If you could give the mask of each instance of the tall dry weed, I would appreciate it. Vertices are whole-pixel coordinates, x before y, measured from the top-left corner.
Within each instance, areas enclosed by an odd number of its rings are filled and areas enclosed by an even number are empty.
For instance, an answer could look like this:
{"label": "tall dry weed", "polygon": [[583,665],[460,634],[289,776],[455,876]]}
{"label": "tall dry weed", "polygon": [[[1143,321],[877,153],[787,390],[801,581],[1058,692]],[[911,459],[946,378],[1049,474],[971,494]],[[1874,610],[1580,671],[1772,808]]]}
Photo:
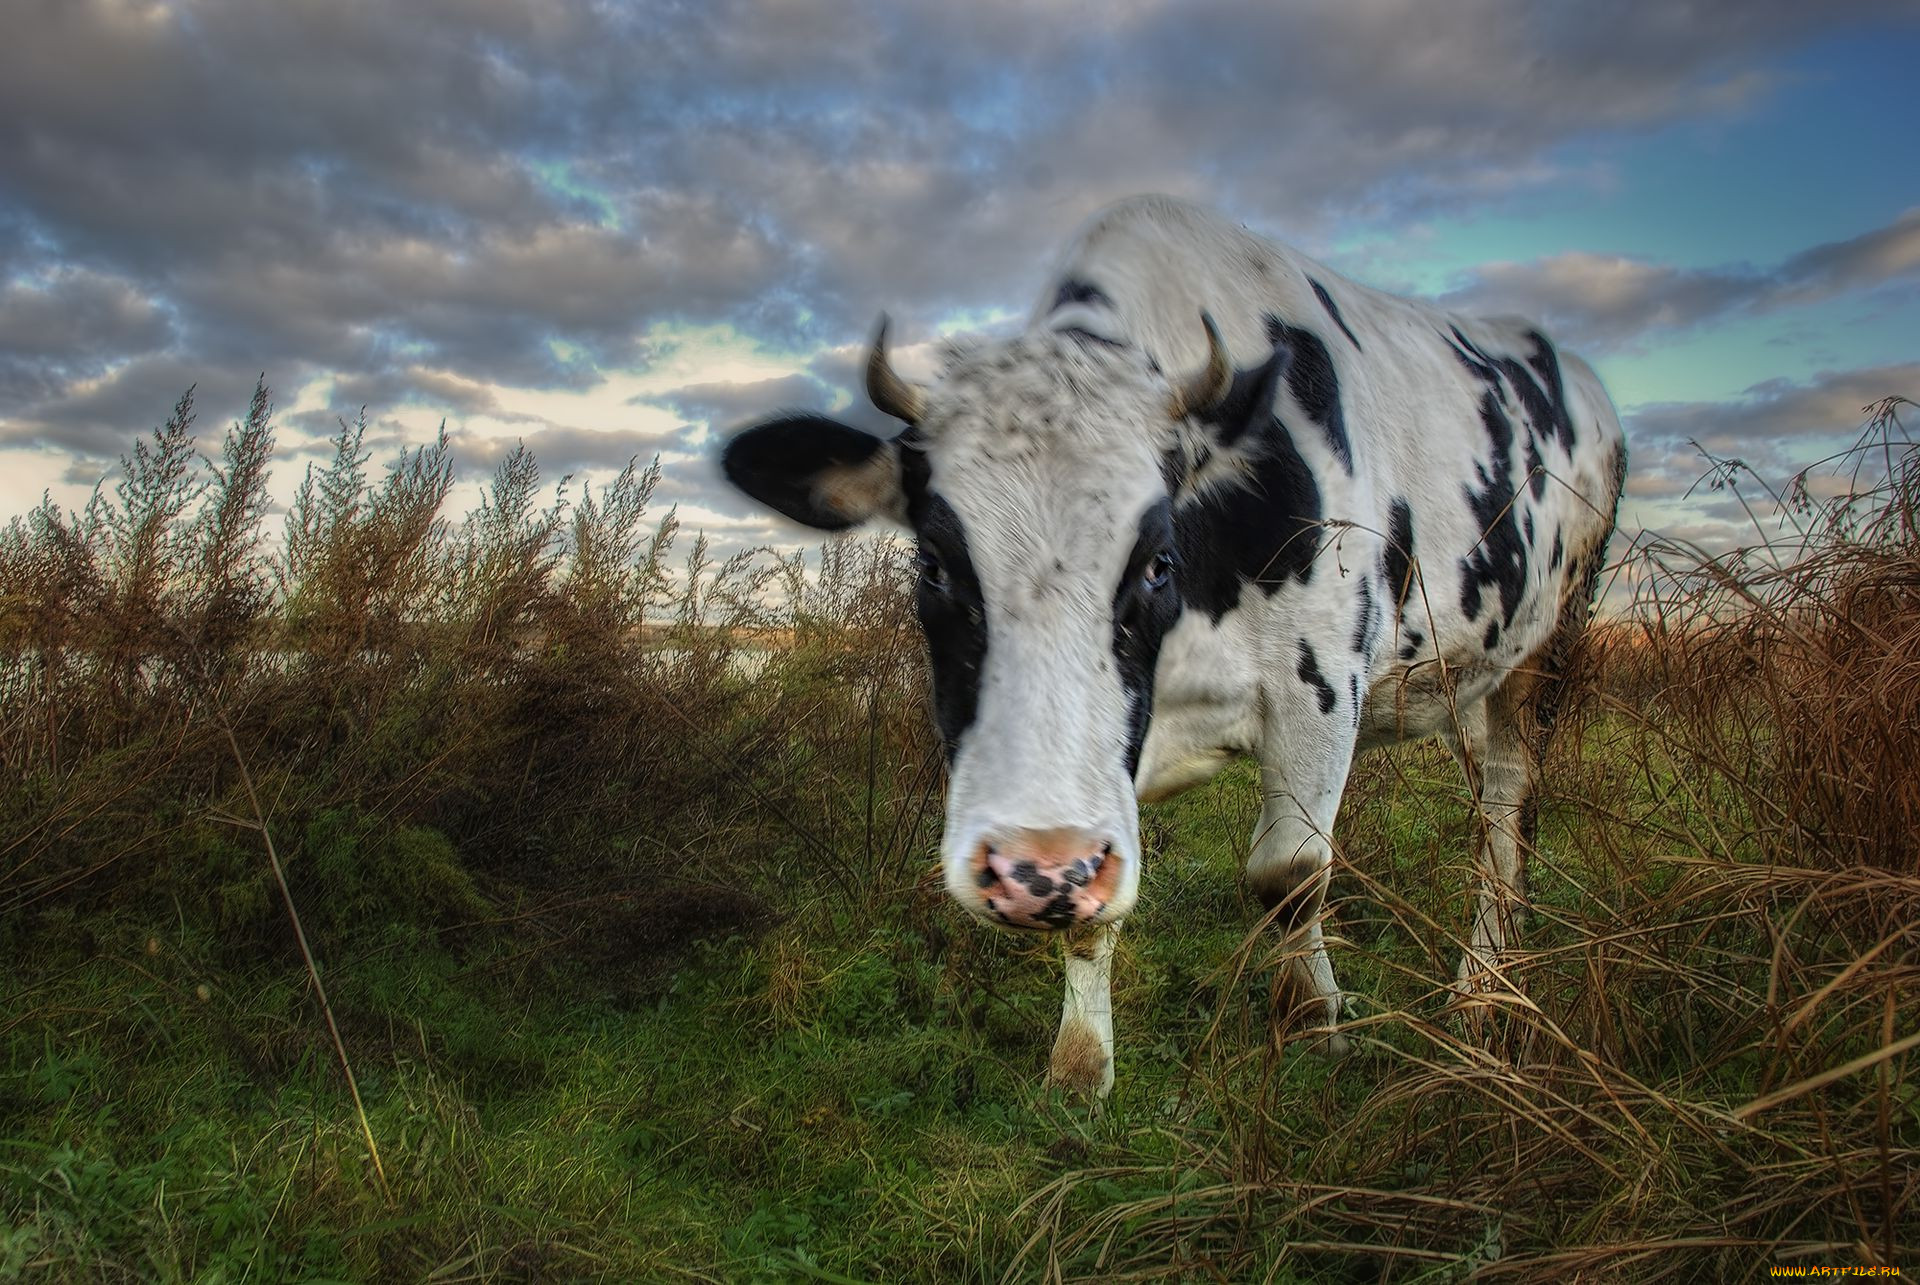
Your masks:
{"label": "tall dry weed", "polygon": [[[245,812],[232,753],[209,711],[224,710],[279,834],[295,892],[324,901],[332,878],[356,881],[337,898],[358,905],[368,888],[477,887],[519,915],[547,901],[576,908],[549,921],[555,945],[604,930],[640,954],[756,914],[792,880],[795,893],[852,861],[902,864],[905,798],[921,811],[935,784],[897,553],[888,545],[835,545],[804,571],[801,557],[754,549],[717,561],[703,538],[681,551],[677,515],[656,511],[659,465],[634,462],[604,489],[548,487],[530,450],[502,459],[473,513],[449,514],[457,466],[444,433],[379,471],[366,445],[366,415],[341,421],[328,461],[307,470],[278,538],[265,527],[274,431],[270,392],[263,382],[211,461],[196,450],[191,389],[79,514],[45,503],[0,530],[0,769],[14,785],[0,793],[0,931],[21,940],[74,913],[181,906],[240,955],[275,949],[276,920],[256,863],[207,818]],[[431,848],[396,838],[421,829],[444,837],[462,874],[423,882],[340,865],[354,851],[370,866]],[[866,783],[855,808],[819,790],[819,759]],[[597,892],[626,909],[611,928],[578,911]],[[396,905],[400,918],[472,914],[461,894],[446,907]],[[324,835],[324,861],[306,852],[300,836]],[[676,911],[676,886],[701,915]]]}

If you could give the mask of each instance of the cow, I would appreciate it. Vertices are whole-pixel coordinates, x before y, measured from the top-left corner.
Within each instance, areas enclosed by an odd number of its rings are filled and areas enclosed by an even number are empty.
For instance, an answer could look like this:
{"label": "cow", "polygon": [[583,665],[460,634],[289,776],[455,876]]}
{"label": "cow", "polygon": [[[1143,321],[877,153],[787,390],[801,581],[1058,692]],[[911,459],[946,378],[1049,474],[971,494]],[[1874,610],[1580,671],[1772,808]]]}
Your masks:
{"label": "cow", "polygon": [[1110,965],[1117,929],[1136,901],[1142,868],[1137,807],[1204,782],[1239,755],[1258,759],[1263,800],[1244,874],[1289,947],[1284,966],[1328,1052],[1343,1052],[1342,1003],[1321,929],[1336,815],[1355,751],[1437,735],[1462,762],[1476,807],[1477,904],[1455,985],[1487,987],[1525,904],[1524,860],[1534,841],[1537,777],[1573,644],[1588,621],[1627,459],[1619,419],[1592,369],[1523,320],[1476,318],[1371,289],[1192,203],[1146,195],[1098,212],[1068,244],[1022,334],[955,350],[935,383],[915,385],[892,368],[883,316],[865,368],[872,403],[906,427],[886,439],[815,413],[775,413],[725,443],[722,470],[740,490],[798,523],[834,532],[879,519],[906,528],[917,545],[916,603],[950,775],[940,853],[949,894],[982,921],[1066,938],[1066,993],[1050,1079],[1102,1098],[1114,1082]]}

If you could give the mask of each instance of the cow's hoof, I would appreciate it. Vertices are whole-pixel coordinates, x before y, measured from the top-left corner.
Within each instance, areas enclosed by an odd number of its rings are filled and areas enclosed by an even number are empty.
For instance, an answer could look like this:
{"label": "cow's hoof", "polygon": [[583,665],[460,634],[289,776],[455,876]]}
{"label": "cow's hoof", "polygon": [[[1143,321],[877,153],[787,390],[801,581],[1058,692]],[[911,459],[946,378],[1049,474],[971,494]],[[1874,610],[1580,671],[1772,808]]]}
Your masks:
{"label": "cow's hoof", "polygon": [[1483,993],[1464,982],[1456,982],[1452,987],[1442,1011],[1462,1037],[1477,1043],[1482,1040],[1488,1023],[1491,1004]]}
{"label": "cow's hoof", "polygon": [[1353,1051],[1352,1041],[1344,1034],[1336,1030],[1330,1030],[1314,1038],[1310,1046],[1317,1053],[1330,1058],[1344,1058]]}
{"label": "cow's hoof", "polygon": [[1336,1059],[1345,1057],[1353,1051],[1353,1044],[1347,1036],[1332,1025],[1307,1025],[1303,1023],[1294,1025],[1290,1030],[1275,1026],[1272,1036],[1276,1052],[1289,1044],[1298,1045],[1311,1055]]}
{"label": "cow's hoof", "polygon": [[1498,971],[1502,961],[1498,955],[1494,955],[1490,966],[1471,967],[1469,958],[1462,958],[1444,1011],[1451,1018],[1462,1038],[1470,1044],[1484,1048],[1491,1045],[1501,1024],[1497,1021],[1500,1010],[1506,1007],[1514,994],[1510,981]]}
{"label": "cow's hoof", "polygon": [[1049,1083],[1091,1098],[1102,1099],[1110,1092],[1114,1080],[1112,1061],[1099,1034],[1084,1022],[1070,1021],[1062,1026],[1051,1054],[1048,1078]]}

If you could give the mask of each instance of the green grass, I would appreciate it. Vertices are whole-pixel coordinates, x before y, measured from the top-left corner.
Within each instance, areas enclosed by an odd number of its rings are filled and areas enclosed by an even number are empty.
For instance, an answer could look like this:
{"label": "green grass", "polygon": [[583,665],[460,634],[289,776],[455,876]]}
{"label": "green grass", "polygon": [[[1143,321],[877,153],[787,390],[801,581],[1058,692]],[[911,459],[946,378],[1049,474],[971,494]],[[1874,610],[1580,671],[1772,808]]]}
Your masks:
{"label": "green grass", "polygon": [[[1355,775],[1328,931],[1363,1049],[1335,1065],[1276,1031],[1273,971],[1236,871],[1258,808],[1250,766],[1145,814],[1146,886],[1115,960],[1119,1082],[1098,1109],[1043,1085],[1060,997],[1058,950],[966,921],[930,877],[898,880],[852,903],[797,849],[754,891],[784,912],[662,955],[647,950],[645,916],[620,930],[543,936],[461,920],[475,896],[433,836],[406,829],[370,845],[393,887],[365,885],[348,820],[323,817],[304,838],[341,904],[310,909],[327,978],[392,1190],[384,1199],[291,945],[223,942],[194,915],[41,916],[18,947],[0,1037],[0,1271],[48,1280],[707,1279],[726,1281],[1104,1279],[1123,1270],[1174,1279],[1459,1279],[1519,1252],[1550,1265],[1559,1246],[1698,1236],[1725,1203],[1753,1203],[1807,1154],[1790,1135],[1725,1133],[1727,1109],[1791,1077],[1725,1021],[1763,1009],[1768,912],[1700,925],[1660,901],[1687,886],[1646,856],[1702,820],[1670,806],[1671,783],[1592,734],[1562,754],[1563,794],[1544,810],[1526,988],[1547,1016],[1464,1043],[1442,1013],[1468,899],[1465,791],[1444,751],[1420,745],[1364,760]],[[1861,954],[1860,942],[1830,931],[1800,937],[1805,992]],[[1893,1086],[1889,1144],[1907,1153],[1920,1133],[1920,1099],[1904,1079]],[[1760,1261],[1753,1238],[1729,1233],[1726,1247],[1693,1250],[1686,1273]],[[1596,826],[1592,798],[1610,788],[1614,810],[1658,820],[1638,830]],[[1850,1120],[1873,1108],[1871,1082],[1821,1104]],[[1609,926],[1639,926],[1616,955],[1594,944]],[[1817,1040],[1799,1054],[1809,1070],[1841,1059]]]}
{"label": "green grass", "polygon": [[[170,923],[116,922],[87,947],[44,929],[13,985],[0,1055],[0,1181],[7,1224],[0,1265],[74,1278],[288,1280],[430,1275],[757,1279],[999,1280],[1039,1223],[1021,1203],[1066,1171],[1128,1170],[1075,1186],[1063,1215],[1180,1190],[1194,1132],[1221,1128],[1217,1084],[1200,1084],[1201,1049],[1218,1018],[1229,1056],[1264,1051],[1265,974],[1230,983],[1224,971],[1255,917],[1234,876],[1256,807],[1252,772],[1240,767],[1212,787],[1150,812],[1147,887],[1116,964],[1119,1086],[1101,1111],[1045,1090],[1041,1078],[1058,1011],[1060,964],[1054,949],[980,929],[925,886],[857,908],[815,892],[767,931],[703,943],[672,973],[616,987],[564,952],[518,967],[511,933],[453,946],[400,926],[363,958],[323,960],[395,1197],[384,1205],[293,957],[232,972],[216,942],[181,937]],[[1277,1065],[1305,1129],[1366,1093],[1370,1076],[1293,1049]],[[1419,967],[1421,946],[1397,940],[1347,903],[1372,955]],[[1347,985],[1365,991],[1395,979],[1371,957],[1342,959]],[[1385,833],[1417,833],[1424,822],[1388,820]]]}

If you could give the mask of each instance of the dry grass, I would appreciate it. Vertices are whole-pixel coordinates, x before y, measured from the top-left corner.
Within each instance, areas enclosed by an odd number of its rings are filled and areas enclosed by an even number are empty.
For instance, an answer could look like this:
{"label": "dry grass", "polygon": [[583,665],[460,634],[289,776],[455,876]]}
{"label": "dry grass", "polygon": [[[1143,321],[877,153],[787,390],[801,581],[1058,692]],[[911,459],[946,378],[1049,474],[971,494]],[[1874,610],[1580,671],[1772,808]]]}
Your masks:
{"label": "dry grass", "polygon": [[[870,797],[930,796],[937,785],[932,743],[918,710],[917,664],[896,548],[879,542],[834,545],[813,566],[760,549],[717,562],[701,538],[681,552],[677,517],[653,512],[659,467],[634,464],[598,495],[547,491],[524,449],[504,459],[476,512],[447,515],[454,465],[444,439],[406,453],[380,478],[370,474],[364,421],[342,423],[329,464],[309,470],[278,540],[265,529],[273,412],[264,385],[211,462],[196,453],[191,391],[124,462],[123,481],[75,514],[46,503],[0,530],[0,776],[12,783],[0,798],[0,925],[20,941],[45,917],[181,904],[243,957],[278,947],[277,901],[256,841],[232,834],[219,818],[250,814],[235,754],[245,756],[297,893],[328,936],[354,935],[370,898],[404,898],[429,926],[520,914],[525,931],[680,939],[720,927],[711,914],[727,904],[749,914],[752,899],[710,891],[766,887],[756,873],[805,856],[822,879],[855,864],[896,883],[921,830],[821,791],[820,780],[865,782]],[[624,909],[604,924],[580,916],[589,892]],[[641,906],[617,898],[636,886],[654,892]]]}

